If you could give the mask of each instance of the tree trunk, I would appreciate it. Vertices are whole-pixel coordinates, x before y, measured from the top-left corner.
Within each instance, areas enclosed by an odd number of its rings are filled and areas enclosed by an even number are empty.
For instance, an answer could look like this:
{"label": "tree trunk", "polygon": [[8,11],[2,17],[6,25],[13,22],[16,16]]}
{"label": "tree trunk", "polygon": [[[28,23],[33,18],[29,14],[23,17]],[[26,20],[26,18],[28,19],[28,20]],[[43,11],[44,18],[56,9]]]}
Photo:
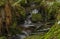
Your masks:
{"label": "tree trunk", "polygon": [[11,7],[9,1],[10,0],[7,0],[5,6],[5,18],[6,16],[5,21],[6,25],[6,29],[9,35],[9,29],[8,31],[10,24],[11,26],[11,17],[12,19]]}

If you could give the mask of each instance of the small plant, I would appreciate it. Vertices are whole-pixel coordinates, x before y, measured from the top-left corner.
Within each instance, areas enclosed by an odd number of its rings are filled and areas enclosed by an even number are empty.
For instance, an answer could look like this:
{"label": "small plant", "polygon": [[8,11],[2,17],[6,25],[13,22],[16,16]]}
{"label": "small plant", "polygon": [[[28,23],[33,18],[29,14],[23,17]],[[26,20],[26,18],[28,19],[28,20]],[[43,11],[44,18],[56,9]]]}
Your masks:
{"label": "small plant", "polygon": [[41,14],[32,14],[32,21],[35,22],[40,22],[42,18]]}

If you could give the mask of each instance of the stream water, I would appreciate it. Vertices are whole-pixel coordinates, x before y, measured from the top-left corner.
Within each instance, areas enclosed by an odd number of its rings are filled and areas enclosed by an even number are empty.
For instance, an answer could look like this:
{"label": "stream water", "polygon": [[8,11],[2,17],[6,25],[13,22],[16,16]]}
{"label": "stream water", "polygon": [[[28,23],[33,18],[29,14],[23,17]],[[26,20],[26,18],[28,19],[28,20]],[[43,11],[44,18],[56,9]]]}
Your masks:
{"label": "stream water", "polygon": [[[30,18],[32,17],[32,13],[36,13],[35,14],[39,12],[35,9],[31,11],[33,12],[29,13],[31,14],[27,16],[29,17],[26,18],[24,25],[23,23],[23,27],[27,28],[31,26],[35,26],[36,25],[32,24],[32,22]],[[18,34],[16,35],[16,39],[23,39],[27,37],[27,35],[28,37],[31,32],[32,31],[28,30],[26,31],[22,31],[22,34]]]}
{"label": "stream water", "polygon": [[[23,27],[27,28],[31,26],[38,26],[36,28],[42,27],[40,26],[43,24],[33,24],[30,18],[32,17],[32,14],[37,14],[38,12],[38,10],[37,9],[33,9],[30,13],[30,15],[28,15],[26,19],[24,25],[23,23]],[[27,35],[28,37],[30,33],[31,35],[31,31],[30,30],[26,31],[25,32],[23,29],[22,34],[16,34],[16,36],[13,36],[13,39],[15,38],[16,39],[23,39],[27,37]],[[40,30],[41,31],[45,30],[43,31],[48,30],[49,30],[49,27],[48,29],[38,30],[37,30],[40,34]],[[33,7],[36,5],[33,5],[35,4],[31,5]]]}
{"label": "stream water", "polygon": [[[39,13],[38,12],[38,10],[37,9],[33,9],[35,10],[31,10],[33,11],[29,13],[31,14],[27,16],[29,17],[26,18],[24,25],[23,23],[23,27],[28,28],[28,27],[32,27],[36,26],[36,28],[42,27],[40,26],[43,25],[39,23],[37,24],[33,24],[30,18],[32,17],[32,13],[35,14]],[[44,30],[45,31],[50,29],[48,28],[49,29],[37,30],[38,33],[31,33],[31,31],[29,30],[25,31],[23,30],[21,34],[17,34],[13,36],[12,35],[12,39],[23,39],[30,35],[31,34],[38,34],[42,31]]]}

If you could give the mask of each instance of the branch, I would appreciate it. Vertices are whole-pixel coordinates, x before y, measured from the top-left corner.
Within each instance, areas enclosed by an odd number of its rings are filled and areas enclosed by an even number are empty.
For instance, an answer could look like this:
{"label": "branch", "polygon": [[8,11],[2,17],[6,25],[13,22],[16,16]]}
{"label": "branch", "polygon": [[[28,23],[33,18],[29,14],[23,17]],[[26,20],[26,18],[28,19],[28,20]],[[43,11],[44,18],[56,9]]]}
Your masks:
{"label": "branch", "polygon": [[12,5],[13,6],[14,6],[21,2],[21,0],[19,0]]}

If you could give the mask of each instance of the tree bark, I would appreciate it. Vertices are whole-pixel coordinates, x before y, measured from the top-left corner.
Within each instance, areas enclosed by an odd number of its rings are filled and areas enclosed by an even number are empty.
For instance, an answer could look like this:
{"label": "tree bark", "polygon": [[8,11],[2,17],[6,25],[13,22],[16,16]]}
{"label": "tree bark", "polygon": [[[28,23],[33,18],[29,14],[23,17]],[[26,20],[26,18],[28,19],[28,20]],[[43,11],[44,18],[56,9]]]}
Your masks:
{"label": "tree bark", "polygon": [[9,27],[11,24],[11,19],[12,21],[11,17],[12,19],[11,7],[9,1],[10,0],[7,0],[5,6],[5,18],[6,16],[5,21],[6,25],[6,29],[9,35]]}

